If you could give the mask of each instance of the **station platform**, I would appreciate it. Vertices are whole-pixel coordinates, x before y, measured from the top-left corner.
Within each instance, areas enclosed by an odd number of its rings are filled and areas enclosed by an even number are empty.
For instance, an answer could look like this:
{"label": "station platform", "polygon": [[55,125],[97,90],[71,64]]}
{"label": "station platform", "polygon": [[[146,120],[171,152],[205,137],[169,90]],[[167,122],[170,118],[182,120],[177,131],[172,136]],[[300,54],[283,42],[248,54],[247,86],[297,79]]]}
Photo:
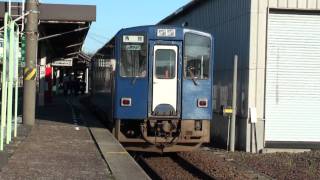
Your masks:
{"label": "station platform", "polygon": [[[150,179],[131,157],[113,137],[86,109],[81,106],[76,98],[64,97],[55,97],[52,104],[42,107],[37,108],[37,116],[36,124],[31,130],[29,134],[26,138],[17,148],[5,166],[3,166],[0,172],[0,179],[96,179]],[[122,159],[126,159],[125,164]]]}

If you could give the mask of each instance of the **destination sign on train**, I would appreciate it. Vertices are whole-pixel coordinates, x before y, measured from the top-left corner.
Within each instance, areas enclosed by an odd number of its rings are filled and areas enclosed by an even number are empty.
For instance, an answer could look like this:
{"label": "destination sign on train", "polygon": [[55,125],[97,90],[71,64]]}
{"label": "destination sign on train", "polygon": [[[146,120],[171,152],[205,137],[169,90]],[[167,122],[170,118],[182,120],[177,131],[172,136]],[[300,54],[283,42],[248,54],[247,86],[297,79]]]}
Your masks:
{"label": "destination sign on train", "polygon": [[126,46],[126,50],[133,51],[140,51],[141,49],[141,45],[126,45],[125,48]]}
{"label": "destination sign on train", "polygon": [[157,36],[160,37],[175,37],[176,35],[176,30],[174,29],[158,29],[157,32]]}
{"label": "destination sign on train", "polygon": [[124,35],[123,38],[123,42],[128,43],[144,43],[144,36],[130,35]]}

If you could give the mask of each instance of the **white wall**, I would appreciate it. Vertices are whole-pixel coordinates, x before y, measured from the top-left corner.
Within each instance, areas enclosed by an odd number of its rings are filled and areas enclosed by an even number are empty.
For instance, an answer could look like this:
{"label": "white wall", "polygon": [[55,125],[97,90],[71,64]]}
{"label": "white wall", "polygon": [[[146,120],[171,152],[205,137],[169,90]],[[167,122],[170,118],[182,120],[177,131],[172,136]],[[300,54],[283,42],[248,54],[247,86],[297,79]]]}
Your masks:
{"label": "white wall", "polygon": [[[265,75],[266,53],[267,27],[267,21],[269,9],[276,9],[301,10],[320,10],[320,0],[251,0],[251,4],[250,37],[250,46],[249,83],[249,107],[256,107],[257,109],[258,122],[257,127],[259,149],[263,148],[264,142],[264,106],[265,84]],[[250,142],[250,137],[251,133],[250,130],[251,126],[248,122],[247,142]],[[249,150],[250,148],[250,143],[247,143],[246,149]]]}

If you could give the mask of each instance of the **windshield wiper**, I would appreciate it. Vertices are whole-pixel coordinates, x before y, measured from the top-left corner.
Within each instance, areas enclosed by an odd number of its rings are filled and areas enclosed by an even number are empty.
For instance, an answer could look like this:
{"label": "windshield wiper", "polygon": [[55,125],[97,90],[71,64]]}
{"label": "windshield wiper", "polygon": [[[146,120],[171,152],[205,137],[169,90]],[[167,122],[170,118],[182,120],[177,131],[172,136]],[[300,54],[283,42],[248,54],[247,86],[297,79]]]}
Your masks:
{"label": "windshield wiper", "polygon": [[193,67],[189,67],[191,68],[188,68],[188,70],[195,85],[196,87],[198,84],[195,77],[193,72],[192,71]]}
{"label": "windshield wiper", "polygon": [[132,81],[132,85],[135,85],[136,82],[138,77],[140,76],[135,76],[133,80]]}

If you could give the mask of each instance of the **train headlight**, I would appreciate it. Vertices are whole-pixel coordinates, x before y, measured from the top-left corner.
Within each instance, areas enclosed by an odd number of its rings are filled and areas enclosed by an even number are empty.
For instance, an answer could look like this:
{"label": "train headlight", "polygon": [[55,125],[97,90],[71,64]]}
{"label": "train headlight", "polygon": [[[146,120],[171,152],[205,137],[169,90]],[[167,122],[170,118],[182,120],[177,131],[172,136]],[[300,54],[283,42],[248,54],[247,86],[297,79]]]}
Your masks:
{"label": "train headlight", "polygon": [[198,99],[198,102],[197,103],[199,108],[207,108],[208,106],[208,100],[206,99]]}
{"label": "train headlight", "polygon": [[127,107],[132,106],[132,99],[130,98],[121,98],[121,106]]}

